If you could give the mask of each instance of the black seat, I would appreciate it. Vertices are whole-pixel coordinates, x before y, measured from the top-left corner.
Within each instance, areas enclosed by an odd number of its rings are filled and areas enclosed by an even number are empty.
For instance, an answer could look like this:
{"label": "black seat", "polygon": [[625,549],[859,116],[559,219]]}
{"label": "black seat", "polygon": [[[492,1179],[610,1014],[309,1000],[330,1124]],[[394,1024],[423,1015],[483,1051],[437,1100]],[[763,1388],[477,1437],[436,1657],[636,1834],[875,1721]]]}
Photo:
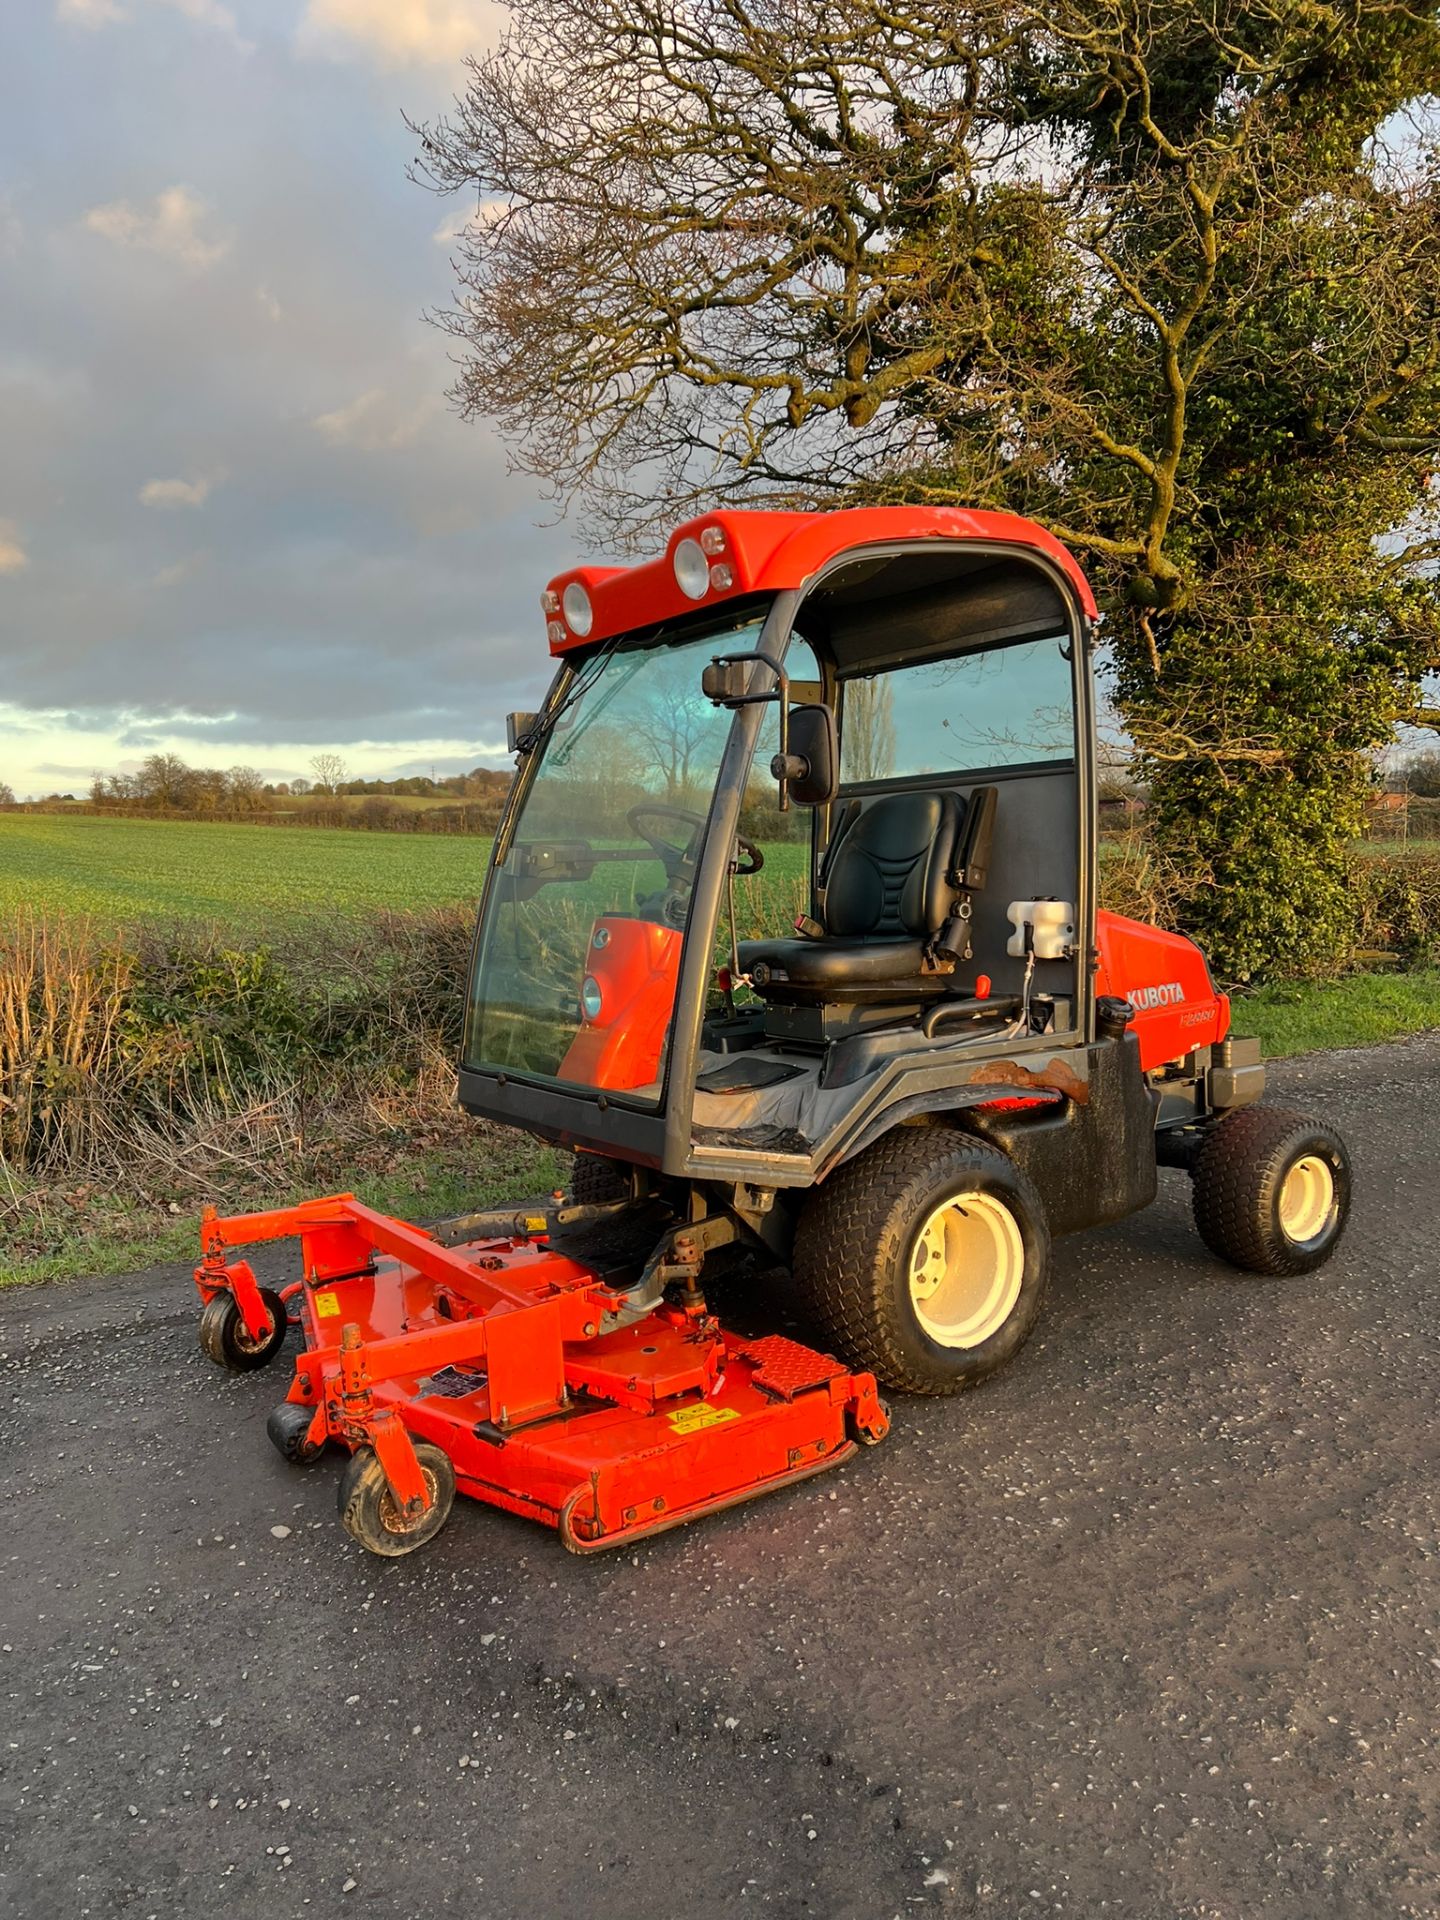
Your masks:
{"label": "black seat", "polygon": [[957,888],[954,868],[963,815],[960,803],[953,793],[919,791],[884,795],[861,812],[855,802],[848,817],[842,818],[825,863],[825,930],[820,938],[777,938],[742,942],[739,951],[740,964],[760,992],[772,998],[870,997],[889,986],[905,996],[944,986],[943,976],[922,977],[928,947],[952,914]]}

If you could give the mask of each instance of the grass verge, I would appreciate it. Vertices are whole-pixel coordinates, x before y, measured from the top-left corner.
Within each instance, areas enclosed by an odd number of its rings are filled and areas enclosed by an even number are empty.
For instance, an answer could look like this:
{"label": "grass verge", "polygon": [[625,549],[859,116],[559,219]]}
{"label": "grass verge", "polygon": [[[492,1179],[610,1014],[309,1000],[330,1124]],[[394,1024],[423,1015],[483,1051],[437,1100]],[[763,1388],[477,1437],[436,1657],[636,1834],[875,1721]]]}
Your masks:
{"label": "grass verge", "polygon": [[1440,968],[1409,972],[1353,974],[1330,982],[1272,984],[1234,1002],[1232,1016],[1236,1033],[1259,1035],[1266,1057],[1281,1058],[1306,1052],[1372,1045],[1440,1027]]}
{"label": "grass verge", "polygon": [[[277,1208],[326,1192],[352,1192],[377,1209],[421,1224],[459,1212],[548,1193],[567,1181],[569,1158],[522,1134],[487,1128],[486,1153],[477,1157],[472,1137],[452,1147],[428,1144],[378,1170],[337,1165],[326,1180],[280,1185],[245,1199],[244,1207]],[[198,1260],[199,1209],[195,1206],[81,1190],[55,1197],[33,1236],[16,1235],[8,1250],[0,1251],[0,1288],[134,1271],[147,1266]],[[232,1200],[226,1209],[239,1212],[243,1203]]]}

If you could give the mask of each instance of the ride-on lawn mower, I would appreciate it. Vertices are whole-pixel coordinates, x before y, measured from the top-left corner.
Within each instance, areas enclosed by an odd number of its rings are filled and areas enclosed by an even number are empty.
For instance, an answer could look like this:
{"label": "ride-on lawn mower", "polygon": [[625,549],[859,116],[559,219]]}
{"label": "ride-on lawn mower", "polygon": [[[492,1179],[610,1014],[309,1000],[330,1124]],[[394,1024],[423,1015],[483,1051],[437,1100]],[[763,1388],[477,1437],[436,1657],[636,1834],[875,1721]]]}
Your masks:
{"label": "ride-on lawn mower", "polygon": [[[1123,1218],[1154,1199],[1161,1164],[1190,1171],[1200,1235],[1216,1254],[1250,1273],[1302,1274],[1329,1258],[1346,1224],[1351,1182],[1344,1144],[1329,1127],[1264,1106],[1258,1042],[1229,1037],[1229,1006],[1190,941],[1098,909],[1092,593],[1073,558],[1038,526],[1008,515],[880,507],[816,514],[716,512],[679,528],[661,560],[560,575],[543,596],[556,675],[542,711],[509,719],[519,769],[492,853],[474,947],[458,1084],[463,1107],[578,1152],[571,1193],[418,1229],[340,1195],[274,1213],[203,1222],[201,1346],[216,1362],[246,1370],[276,1357],[295,1305],[304,1348],[268,1432],[287,1460],[309,1463],[331,1442],[350,1450],[338,1497],[345,1528],[372,1552],[403,1555],[435,1535],[459,1491],[550,1524],[577,1553],[615,1546],[835,1465],[888,1430],[877,1388],[940,1395],[979,1383],[1017,1353],[1036,1324],[1053,1235]],[[708,1299],[743,1263],[777,1275],[817,1343],[723,1329]],[[277,1294],[228,1250],[292,1235],[301,1239],[301,1279]]]}

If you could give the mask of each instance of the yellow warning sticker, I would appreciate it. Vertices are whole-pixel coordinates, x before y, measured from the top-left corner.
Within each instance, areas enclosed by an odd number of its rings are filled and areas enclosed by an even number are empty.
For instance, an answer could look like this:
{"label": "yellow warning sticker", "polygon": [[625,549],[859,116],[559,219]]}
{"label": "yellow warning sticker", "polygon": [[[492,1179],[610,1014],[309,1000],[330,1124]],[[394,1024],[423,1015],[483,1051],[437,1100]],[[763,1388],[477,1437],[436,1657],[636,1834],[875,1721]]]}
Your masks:
{"label": "yellow warning sticker", "polygon": [[702,1403],[674,1411],[667,1416],[674,1432],[685,1435],[710,1428],[740,1418],[737,1409],[711,1406]]}
{"label": "yellow warning sticker", "polygon": [[337,1317],[341,1310],[338,1297],[333,1291],[315,1292],[314,1300],[317,1317]]}
{"label": "yellow warning sticker", "polygon": [[527,1234],[542,1234],[547,1230],[548,1222],[544,1215],[538,1216],[527,1216],[524,1223]]}

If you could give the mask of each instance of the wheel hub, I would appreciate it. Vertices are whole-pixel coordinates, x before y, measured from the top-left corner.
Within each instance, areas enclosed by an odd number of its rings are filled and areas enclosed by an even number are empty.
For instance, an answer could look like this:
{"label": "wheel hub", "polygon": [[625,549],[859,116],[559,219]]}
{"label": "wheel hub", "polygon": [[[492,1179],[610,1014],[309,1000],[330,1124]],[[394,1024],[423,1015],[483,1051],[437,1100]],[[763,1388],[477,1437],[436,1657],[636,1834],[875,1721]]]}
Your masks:
{"label": "wheel hub", "polygon": [[1024,1276],[1025,1252],[1019,1224],[1009,1208],[993,1194],[977,1192],[943,1203],[932,1212],[913,1241],[909,1269],[910,1298],[919,1323],[928,1336],[942,1346],[964,1349],[977,1347],[999,1330],[1016,1306]]}
{"label": "wheel hub", "polygon": [[1324,1231],[1333,1214],[1336,1203],[1334,1175],[1325,1160],[1315,1155],[1307,1155],[1296,1161],[1286,1174],[1281,1186],[1278,1206],[1280,1227],[1292,1242],[1303,1244],[1313,1240]]}

